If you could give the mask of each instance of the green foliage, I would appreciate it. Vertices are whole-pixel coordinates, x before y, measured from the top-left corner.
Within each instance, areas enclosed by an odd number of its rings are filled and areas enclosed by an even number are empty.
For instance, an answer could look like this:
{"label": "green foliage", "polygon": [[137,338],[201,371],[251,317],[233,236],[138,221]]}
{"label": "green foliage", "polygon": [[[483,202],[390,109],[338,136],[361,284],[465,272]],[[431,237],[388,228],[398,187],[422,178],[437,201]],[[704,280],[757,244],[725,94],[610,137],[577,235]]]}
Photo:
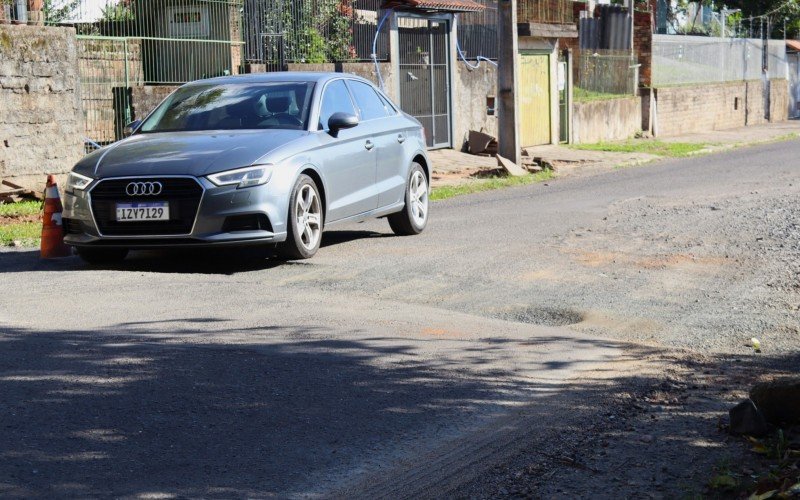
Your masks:
{"label": "green foliage", "polygon": [[570,145],[571,148],[579,150],[615,152],[622,153],[641,153],[669,157],[683,157],[698,153],[707,147],[708,145],[704,143],[693,143],[667,142],[655,140],[629,140],[629,141],[610,143],[582,144]]}
{"label": "green foliage", "polygon": [[504,188],[509,187],[522,186],[534,183],[546,181],[551,179],[555,176],[551,170],[545,170],[536,174],[532,174],[516,177],[494,177],[487,179],[471,181],[456,185],[436,187],[432,189],[430,197],[431,201],[443,200],[457,196]]}
{"label": "green foliage", "polygon": [[133,20],[135,16],[129,2],[120,1],[118,4],[108,4],[102,7],[102,19],[105,21],[124,21]]}
{"label": "green foliage", "polygon": [[25,246],[36,246],[40,239],[42,228],[41,223],[37,222],[22,222],[3,225],[0,225],[0,245],[5,246],[9,246],[14,242],[18,242]]}
{"label": "green foliage", "polygon": [[45,22],[49,24],[55,24],[69,20],[75,17],[76,14],[81,3],[81,0],[44,0],[43,7]]}
{"label": "green foliage", "polygon": [[602,100],[608,100],[622,98],[631,96],[620,94],[600,92],[585,89],[578,87],[573,87],[573,98],[575,102],[588,102]]}
{"label": "green foliage", "polygon": [[42,202],[36,201],[25,201],[16,203],[0,204],[0,217],[21,217],[38,215],[42,208]]}
{"label": "green foliage", "polygon": [[339,62],[355,59],[356,54],[352,43],[353,36],[350,24],[353,15],[352,0],[302,0],[294,1],[284,0],[272,3],[270,8],[266,11],[262,20],[263,32],[270,34],[265,40],[267,59],[312,63]]}

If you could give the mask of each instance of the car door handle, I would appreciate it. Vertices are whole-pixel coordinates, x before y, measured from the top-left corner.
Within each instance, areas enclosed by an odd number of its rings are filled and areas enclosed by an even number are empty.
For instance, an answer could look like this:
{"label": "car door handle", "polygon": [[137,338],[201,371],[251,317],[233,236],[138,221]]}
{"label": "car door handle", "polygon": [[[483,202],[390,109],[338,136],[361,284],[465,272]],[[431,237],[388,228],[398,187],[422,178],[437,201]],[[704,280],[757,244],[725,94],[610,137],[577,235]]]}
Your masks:
{"label": "car door handle", "polygon": [[398,134],[398,135],[397,139],[400,144],[404,143],[406,141],[406,137],[402,134]]}
{"label": "car door handle", "polygon": [[372,150],[375,147],[373,142],[371,140],[367,140],[365,144],[365,148],[368,150]]}

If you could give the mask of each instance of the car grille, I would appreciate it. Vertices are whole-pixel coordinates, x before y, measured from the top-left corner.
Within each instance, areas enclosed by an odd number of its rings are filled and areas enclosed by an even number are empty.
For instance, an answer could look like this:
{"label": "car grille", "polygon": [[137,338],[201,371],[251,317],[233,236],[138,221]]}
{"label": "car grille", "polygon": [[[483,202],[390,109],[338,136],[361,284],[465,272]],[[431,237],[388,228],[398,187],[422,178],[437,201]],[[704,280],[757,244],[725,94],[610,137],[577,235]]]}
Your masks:
{"label": "car grille", "polygon": [[[91,201],[93,213],[99,230],[103,235],[121,236],[184,235],[191,232],[204,189],[193,178],[144,178],[142,179],[116,179],[100,181],[91,191]],[[168,201],[170,211],[170,221],[116,222],[116,203],[121,202],[156,202],[159,201]],[[129,183],[138,181],[149,182],[160,182],[164,188],[158,196],[129,196],[126,192],[126,188]]]}

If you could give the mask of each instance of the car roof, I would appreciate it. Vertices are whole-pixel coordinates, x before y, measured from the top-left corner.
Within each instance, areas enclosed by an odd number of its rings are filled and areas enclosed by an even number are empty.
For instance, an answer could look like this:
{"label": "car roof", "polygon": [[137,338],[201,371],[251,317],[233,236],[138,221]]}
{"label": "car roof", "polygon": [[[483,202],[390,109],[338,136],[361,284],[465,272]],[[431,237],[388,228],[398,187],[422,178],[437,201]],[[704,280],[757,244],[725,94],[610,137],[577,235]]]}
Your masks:
{"label": "car roof", "polygon": [[346,73],[324,72],[268,72],[266,73],[255,73],[231,76],[224,76],[207,79],[199,80],[186,84],[188,85],[212,83],[217,84],[265,83],[279,82],[298,82],[323,83],[329,80],[344,77],[357,80],[371,84],[368,80],[353,74]]}

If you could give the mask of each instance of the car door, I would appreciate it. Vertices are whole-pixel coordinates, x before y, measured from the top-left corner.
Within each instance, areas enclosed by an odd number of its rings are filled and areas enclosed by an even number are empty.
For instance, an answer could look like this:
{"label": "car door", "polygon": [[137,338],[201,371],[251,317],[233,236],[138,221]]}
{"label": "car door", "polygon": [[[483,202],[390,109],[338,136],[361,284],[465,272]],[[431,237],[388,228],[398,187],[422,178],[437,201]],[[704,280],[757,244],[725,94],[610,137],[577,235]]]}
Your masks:
{"label": "car door", "polygon": [[355,80],[348,80],[348,85],[364,120],[374,134],[373,140],[376,146],[377,158],[376,181],[378,194],[378,206],[383,208],[403,201],[406,180],[405,175],[408,166],[405,161],[404,144],[407,132],[403,127],[405,122],[397,115],[397,111],[386,101],[380,95],[370,84]]}
{"label": "car door", "polygon": [[360,123],[356,127],[339,131],[336,138],[328,132],[328,120],[333,113],[342,112],[358,116],[349,91],[343,79],[329,81],[325,87],[320,101],[319,124],[321,146],[319,161],[327,181],[327,216],[329,223],[377,209],[378,196],[375,184],[375,173],[377,162],[372,133],[368,126]]}

